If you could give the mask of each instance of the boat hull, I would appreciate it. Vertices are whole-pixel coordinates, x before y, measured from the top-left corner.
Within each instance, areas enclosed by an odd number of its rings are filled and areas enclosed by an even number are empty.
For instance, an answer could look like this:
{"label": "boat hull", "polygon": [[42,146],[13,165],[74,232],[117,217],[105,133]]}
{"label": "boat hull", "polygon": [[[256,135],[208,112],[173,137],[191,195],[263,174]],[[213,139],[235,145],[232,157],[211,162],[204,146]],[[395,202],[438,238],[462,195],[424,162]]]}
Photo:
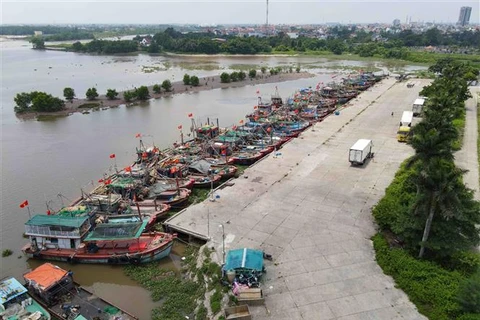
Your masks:
{"label": "boat hull", "polygon": [[23,248],[24,254],[29,258],[43,260],[58,261],[71,263],[94,264],[120,264],[124,265],[129,264],[140,264],[152,262],[160,260],[168,256],[170,253],[174,242],[172,237],[168,242],[161,246],[140,252],[131,253],[127,252],[115,252],[115,254],[101,253],[88,253],[84,252],[80,253],[75,251],[75,249],[52,249],[42,250],[34,252],[29,245]]}

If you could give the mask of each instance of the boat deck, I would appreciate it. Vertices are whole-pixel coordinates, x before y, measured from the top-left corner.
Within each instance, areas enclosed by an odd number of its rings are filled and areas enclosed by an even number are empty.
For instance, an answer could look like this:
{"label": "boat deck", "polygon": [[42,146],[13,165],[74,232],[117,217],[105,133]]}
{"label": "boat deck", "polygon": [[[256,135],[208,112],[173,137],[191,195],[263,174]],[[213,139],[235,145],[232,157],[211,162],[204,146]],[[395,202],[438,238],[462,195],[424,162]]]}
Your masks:
{"label": "boat deck", "polygon": [[135,317],[113,306],[109,303],[98,297],[92,293],[80,287],[78,287],[69,293],[61,297],[62,302],[50,308],[55,314],[63,319],[67,318],[69,312],[72,312],[81,315],[87,319],[100,319],[104,320],[111,319],[121,319],[125,320],[136,319]]}

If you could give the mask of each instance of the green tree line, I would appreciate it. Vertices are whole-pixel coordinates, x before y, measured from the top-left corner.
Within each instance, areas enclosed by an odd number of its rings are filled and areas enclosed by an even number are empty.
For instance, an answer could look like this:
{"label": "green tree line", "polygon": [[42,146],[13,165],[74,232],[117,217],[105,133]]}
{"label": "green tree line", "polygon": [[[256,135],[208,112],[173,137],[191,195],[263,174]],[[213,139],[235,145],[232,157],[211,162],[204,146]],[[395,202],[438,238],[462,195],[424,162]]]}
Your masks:
{"label": "green tree line", "polygon": [[82,52],[104,54],[129,53],[138,51],[138,42],[131,40],[120,40],[116,41],[100,40],[94,40],[83,45],[81,42],[76,42],[71,46],[71,50],[77,52]]}

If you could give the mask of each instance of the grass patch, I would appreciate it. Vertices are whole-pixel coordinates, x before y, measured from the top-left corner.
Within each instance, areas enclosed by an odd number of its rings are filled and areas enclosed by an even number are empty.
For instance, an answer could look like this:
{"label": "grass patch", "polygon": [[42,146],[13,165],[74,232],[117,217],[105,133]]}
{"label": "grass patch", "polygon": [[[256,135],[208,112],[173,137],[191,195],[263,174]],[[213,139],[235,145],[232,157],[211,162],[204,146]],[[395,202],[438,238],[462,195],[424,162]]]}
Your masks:
{"label": "grass patch", "polygon": [[405,250],[397,248],[390,248],[388,243],[382,234],[377,234],[372,238],[376,255],[376,260],[385,273],[393,277],[398,287],[402,289],[409,297],[412,302],[416,305],[419,311],[430,319],[444,320],[457,319],[463,313],[457,300],[460,284],[464,278],[459,272],[453,271],[448,271],[431,262],[423,260],[418,260],[408,254]]}
{"label": "grass patch", "polygon": [[238,177],[242,175],[245,170],[250,166],[246,165],[235,165],[237,168],[236,177]]}
{"label": "grass patch", "polygon": [[214,292],[210,298],[210,306],[213,314],[217,314],[221,309],[221,301],[223,297],[222,291],[217,288],[216,288]]}
{"label": "grass patch", "polygon": [[463,141],[465,130],[466,113],[464,110],[461,115],[457,118],[452,121],[453,125],[457,130],[459,134],[458,138],[453,144],[453,148],[456,152],[457,151],[461,149],[463,145]]}
{"label": "grass patch", "polygon": [[7,257],[13,254],[13,251],[9,249],[6,249],[2,251],[2,257]]}
{"label": "grass patch", "polygon": [[100,107],[100,104],[98,103],[86,103],[79,105],[78,108],[81,109],[88,109]]}
{"label": "grass patch", "polygon": [[67,115],[45,115],[41,114],[43,115],[38,115],[36,118],[37,121],[43,121],[47,122],[50,121],[54,121],[60,118],[63,118],[69,116]]}

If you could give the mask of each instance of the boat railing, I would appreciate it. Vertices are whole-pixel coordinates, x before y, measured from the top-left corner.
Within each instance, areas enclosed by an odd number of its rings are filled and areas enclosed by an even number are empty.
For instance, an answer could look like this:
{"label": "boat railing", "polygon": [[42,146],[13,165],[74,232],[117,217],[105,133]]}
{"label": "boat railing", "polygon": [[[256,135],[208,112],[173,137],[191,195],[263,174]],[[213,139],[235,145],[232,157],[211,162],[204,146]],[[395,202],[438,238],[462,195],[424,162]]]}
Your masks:
{"label": "boat railing", "polygon": [[46,236],[61,237],[76,238],[80,238],[80,232],[77,228],[73,231],[68,231],[52,230],[48,227],[40,226],[25,225],[26,235],[35,235]]}

